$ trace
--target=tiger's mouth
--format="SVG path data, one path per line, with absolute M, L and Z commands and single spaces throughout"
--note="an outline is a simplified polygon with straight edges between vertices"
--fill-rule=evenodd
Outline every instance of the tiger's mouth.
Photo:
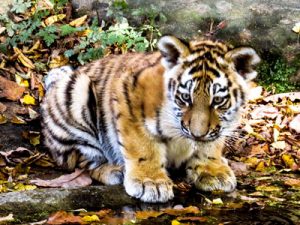
M 212 142 L 216 140 L 221 136 L 220 134 L 216 134 L 213 136 L 201 135 L 203 136 L 196 136 L 192 134 L 188 134 L 184 132 L 184 136 L 188 138 L 194 140 L 192 141 L 201 142 Z

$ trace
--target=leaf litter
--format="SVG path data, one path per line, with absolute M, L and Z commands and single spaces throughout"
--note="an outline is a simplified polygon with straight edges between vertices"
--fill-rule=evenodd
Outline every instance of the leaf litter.
M 250 102 L 244 109 L 245 113 L 241 122 L 239 137 L 228 141 L 227 157 L 230 158 L 230 164 L 238 177 L 238 191 L 231 194 L 235 202 L 227 202 L 223 195 L 212 197 L 203 196 L 205 203 L 204 209 L 216 208 L 225 209 L 241 208 L 246 203 L 255 203 L 261 206 L 265 206 L 277 204 L 284 207 L 287 201 L 294 208 L 299 209 L 299 198 L 300 138 L 300 92 L 284 93 L 275 95 L 265 91 L 259 85 L 250 90 Z M 86 15 L 75 19 L 68 13 L 72 10 L 69 5 L 62 7 L 59 12 L 55 12 L 53 2 L 46 0 L 41 0 L 36 4 L 25 4 L 21 7 L 16 7 L 11 15 L 17 24 L 27 20 L 37 8 L 41 10 L 50 10 L 50 14 L 42 16 L 42 22 L 40 28 L 46 28 L 49 33 L 49 37 L 43 33 L 39 33 L 40 39 L 33 38 L 32 43 L 20 44 L 8 50 L 7 54 L 0 53 L 0 99 L 0 126 L 7 123 L 14 123 L 16 126 L 33 122 L 39 119 L 39 104 L 44 95 L 44 87 L 43 78 L 47 70 L 71 63 L 76 65 L 81 64 L 66 57 L 66 47 L 79 52 L 83 49 L 76 49 L 76 44 L 79 40 L 92 32 L 88 27 L 89 19 Z M 83 186 L 90 185 L 91 181 L 87 174 L 79 170 L 52 180 L 30 179 L 30 175 L 36 167 L 53 168 L 54 164 L 47 153 L 40 152 L 40 133 L 35 131 L 24 131 L 22 137 L 30 142 L 33 150 L 21 147 L 7 152 L 0 151 L 0 192 L 31 190 L 37 186 L 50 187 L 67 187 L 75 185 Z M 46 223 L 50 224 L 88 224 L 102 222 L 120 224 L 128 221 L 124 218 L 114 217 L 113 209 L 108 211 L 90 212 L 82 213 L 74 216 L 71 212 L 60 211 L 50 217 Z M 192 208 L 187 207 L 146 211 L 139 211 L 135 213 L 135 219 L 143 220 L 151 217 L 176 216 L 172 219 L 171 224 L 182 224 L 193 221 L 203 222 L 208 219 L 200 214 L 203 209 Z M 185 196 L 194 191 L 192 186 L 183 181 L 176 181 L 174 188 L 179 194 Z M 60 45 L 49 47 L 49 44 L 55 36 L 55 26 L 61 26 L 61 32 L 65 34 L 60 39 L 61 43 L 68 43 L 64 48 Z M 113 45 L 104 50 L 105 54 L 126 52 L 123 46 Z M 3 43 L 8 37 L 10 31 L 4 27 L 0 27 L 0 39 Z

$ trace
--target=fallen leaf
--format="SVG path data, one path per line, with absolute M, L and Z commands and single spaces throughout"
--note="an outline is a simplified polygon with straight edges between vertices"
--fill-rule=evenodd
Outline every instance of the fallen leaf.
M 279 114 L 279 112 L 277 108 L 273 106 L 263 105 L 259 105 L 261 106 L 256 107 L 250 114 L 253 119 L 271 118 L 272 119 L 276 118 Z
M 18 56 L 18 60 L 26 67 L 30 69 L 34 69 L 35 67 L 35 66 L 29 58 L 24 55 L 21 51 L 21 50 L 16 47 L 13 47 L 14 51 Z
M 176 220 L 181 221 L 191 221 L 206 222 L 208 219 L 206 217 L 177 217 Z
M 7 107 L 6 105 L 0 102 L 0 113 L 4 113 L 6 111 Z
M 275 186 L 257 186 L 256 189 L 258 191 L 273 192 L 280 191 L 283 190 L 279 187 Z
M 63 55 L 60 55 L 58 56 L 54 58 L 53 57 L 49 64 L 49 68 L 53 69 L 54 68 L 61 67 L 65 65 L 69 62 L 69 59 Z
M 56 14 L 58 15 L 49 16 L 49 17 L 45 19 L 44 23 L 48 26 L 64 19 L 66 16 L 65 14 Z
M 285 154 L 284 154 L 280 157 L 282 157 L 282 159 L 287 167 L 294 170 L 297 169 L 297 164 L 296 164 L 294 159 L 291 155 Z
M 20 100 L 22 104 L 31 105 L 35 105 L 36 104 L 35 100 L 36 99 L 29 94 L 27 94 L 21 99 Z
M 27 80 L 23 78 L 17 74 L 15 74 L 15 79 L 17 84 L 22 87 L 28 88 L 29 87 L 29 83 L 28 80 Z
M 292 31 L 294 31 L 296 33 L 300 34 L 300 22 L 296 23 L 292 29 Z
M 194 206 L 188 206 L 190 207 L 186 207 L 181 209 L 164 209 L 163 212 L 169 215 L 174 215 L 176 216 L 186 214 L 197 214 L 201 212 L 198 207 Z
M 245 174 L 249 172 L 248 170 L 248 166 L 245 163 L 241 162 L 231 162 L 230 165 L 231 168 L 234 172 L 236 176 L 239 176 Z
M 97 215 L 93 215 L 91 216 L 86 216 L 82 217 L 82 220 L 87 223 L 98 222 L 100 221 L 99 217 Z
M 172 220 L 171 223 L 171 225 L 181 225 L 181 223 L 177 220 Z
M 85 172 L 85 170 L 75 169 L 75 172 L 71 173 L 72 174 L 63 175 L 57 178 L 50 180 L 45 180 L 39 179 L 31 180 L 30 183 L 34 184 L 41 187 L 62 187 L 66 188 L 71 187 L 82 187 L 89 186 L 92 182 L 92 180 L 88 174 L 88 173 Z
M 26 121 L 21 118 L 17 116 L 13 116 L 13 117 L 10 121 L 11 123 L 18 124 L 26 124 Z
M 78 27 L 82 25 L 85 21 L 87 19 L 87 15 L 85 15 L 81 17 L 74 20 L 69 23 L 70 26 L 73 26 Z
M 212 200 L 212 204 L 218 205 L 222 205 L 223 203 L 222 199 L 221 198 L 217 198 Z
M 258 87 L 251 88 L 248 94 L 248 100 L 250 101 L 254 101 L 260 98 L 262 98 L 262 94 L 263 90 L 262 86 L 256 86 Z
M 23 87 L 21 87 L 16 83 L 5 78 L 1 76 L 0 77 L 0 98 L 5 98 L 9 100 L 14 101 L 19 100 L 23 94 L 25 90 L 25 88 Z
M 143 220 L 153 217 L 155 218 L 165 213 L 161 211 L 137 211 L 136 214 L 136 219 Z
M 84 224 L 84 222 L 80 216 L 75 216 L 71 213 L 68 213 L 64 211 L 59 211 L 49 217 L 46 224 L 51 225 L 56 225 L 73 224 Z
M 30 119 L 35 119 L 39 117 L 39 114 L 34 110 L 32 108 L 28 107 L 28 111 Z
M 277 102 L 281 99 L 287 98 L 294 102 L 296 99 L 299 100 L 300 100 L 300 92 L 290 92 L 288 93 L 284 93 L 272 95 L 264 98 L 263 100 L 266 102 Z
M 14 187 L 15 190 L 18 191 L 24 191 L 33 190 L 37 188 L 35 185 L 28 185 L 20 183 L 17 183 Z
M 283 150 L 284 148 L 285 150 L 286 145 L 285 141 L 276 141 L 278 142 L 274 142 L 270 145 L 274 148 Z
M 11 212 L 9 215 L 4 217 L 0 217 L 0 223 L 6 222 L 10 222 L 14 221 L 13 215 Z
M 289 127 L 291 131 L 295 131 L 296 133 L 300 134 L 300 114 L 298 114 L 298 115 L 294 117 L 292 121 L 289 123 Z
M 0 124 L 4 124 L 7 123 L 7 119 L 4 115 L 0 114 Z
M 290 186 L 300 188 L 300 179 L 290 178 L 286 180 L 285 180 L 284 184 Z

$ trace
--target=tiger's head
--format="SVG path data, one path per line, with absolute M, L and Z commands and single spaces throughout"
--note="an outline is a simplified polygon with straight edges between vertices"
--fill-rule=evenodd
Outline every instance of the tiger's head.
M 187 44 L 172 36 L 164 36 L 159 41 L 158 46 L 162 55 L 162 60 L 161 62 L 165 69 L 165 85 L 167 92 L 167 98 L 172 104 L 172 112 L 176 122 L 177 130 L 180 130 L 180 134 L 196 141 L 203 142 L 213 141 L 222 136 L 227 136 L 229 131 L 235 128 L 239 117 L 239 111 L 246 99 L 247 87 L 247 83 L 256 77 L 257 73 L 253 67 L 261 60 L 255 51 L 249 47 L 242 47 L 234 49 L 219 41 L 206 40 L 194 41 Z

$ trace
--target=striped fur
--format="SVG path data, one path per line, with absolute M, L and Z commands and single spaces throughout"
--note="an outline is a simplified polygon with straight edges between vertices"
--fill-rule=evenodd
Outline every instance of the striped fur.
M 125 55 L 112 55 L 79 68 L 73 71 L 67 67 L 51 71 L 48 76 L 47 93 L 42 105 L 43 131 L 45 142 L 58 164 L 72 170 L 77 166 L 89 170 L 93 178 L 107 184 L 116 184 L 123 183 L 128 194 L 147 202 L 165 202 L 173 198 L 172 183 L 167 173 L 167 167 L 178 167 L 186 162 L 187 180 L 195 184 L 197 188 L 207 191 L 214 190 L 232 191 L 236 185 L 236 179 L 222 154 L 225 138 L 229 136 L 238 123 L 240 109 L 246 99 L 247 82 L 257 76 L 253 66 L 259 62 L 259 58 L 253 49 L 247 47 L 232 49 L 223 43 L 217 41 L 207 40 L 194 41 L 187 44 L 172 36 L 165 36 L 159 42 L 160 52 L 146 54 L 138 53 L 129 53 Z

